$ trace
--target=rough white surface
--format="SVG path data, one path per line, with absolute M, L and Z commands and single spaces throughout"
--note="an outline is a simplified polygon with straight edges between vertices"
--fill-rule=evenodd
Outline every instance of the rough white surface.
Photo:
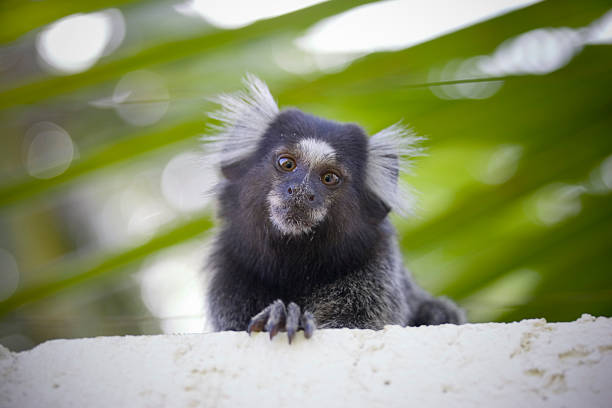
M 543 320 L 527 320 L 519 323 L 405 328 L 390 326 L 381 331 L 357 330 L 319 330 L 309 341 L 299 335 L 291 346 L 282 334 L 270 342 L 265 333 L 250 337 L 244 332 L 228 332 L 212 334 L 117 337 L 49 341 L 27 352 L 13 353 L 0 347 L 0 407 L 216 407 L 341 406 L 420 407 L 424 406 L 567 407 L 612 407 L 612 319 L 585 316 L 574 323 L 547 323 Z

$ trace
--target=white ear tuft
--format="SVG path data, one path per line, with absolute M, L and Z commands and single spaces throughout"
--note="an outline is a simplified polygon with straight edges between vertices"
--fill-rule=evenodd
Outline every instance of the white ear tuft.
M 414 199 L 409 187 L 401 180 L 401 172 L 407 172 L 410 168 L 409 159 L 423 154 L 423 150 L 417 145 L 423 138 L 417 136 L 408 128 L 399 122 L 378 132 L 369 139 L 369 147 L 366 180 L 367 187 L 395 211 L 401 215 L 406 215 L 411 213 L 414 206 Z
M 236 162 L 252 154 L 256 148 L 261 138 L 271 123 L 279 113 L 279 109 L 266 84 L 257 77 L 248 73 L 243 80 L 246 90 L 228 94 L 222 94 L 211 100 L 221 105 L 220 109 L 208 115 L 220 121 L 221 125 L 210 125 L 215 134 L 205 136 L 201 139 L 207 143 L 205 147 L 208 155 L 213 165 L 228 165 Z

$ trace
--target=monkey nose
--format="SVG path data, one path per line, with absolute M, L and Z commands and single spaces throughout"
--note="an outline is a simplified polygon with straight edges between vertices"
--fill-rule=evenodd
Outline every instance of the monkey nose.
M 293 185 L 288 187 L 287 192 L 289 198 L 296 199 L 306 199 L 311 202 L 315 201 L 315 196 L 311 190 L 302 186 Z

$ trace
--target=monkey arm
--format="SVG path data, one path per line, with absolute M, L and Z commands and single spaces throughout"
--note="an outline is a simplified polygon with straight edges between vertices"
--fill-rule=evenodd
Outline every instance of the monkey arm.
M 457 324 L 462 324 L 466 322 L 465 314 L 451 301 L 444 297 L 436 298 L 430 297 L 418 303 L 414 312 L 408 322 L 408 326 L 432 325 L 436 325 L 448 323 Z
M 304 303 L 305 308 L 312 311 L 319 328 L 350 328 L 379 329 L 388 324 L 403 324 L 409 309 L 398 276 L 388 270 L 384 270 L 385 265 L 377 264 L 351 273 L 333 282 L 318 288 Z
M 408 273 L 404 272 L 405 279 L 404 282 L 404 290 L 409 306 L 410 312 L 404 325 L 410 326 L 431 325 L 436 325 L 448 323 L 457 324 L 462 324 L 466 322 L 466 318 L 465 313 L 450 300 L 444 297 L 434 297 L 415 283 Z
M 396 270 L 391 264 L 379 263 L 371 268 L 363 269 L 318 289 L 303 305 L 312 312 L 319 328 L 351 328 L 380 329 L 387 325 L 417 326 L 422 325 L 435 325 L 448 323 L 461 324 L 466 322 L 464 312 L 448 299 L 443 297 L 435 298 L 418 286 L 401 266 Z M 377 268 L 376 272 L 372 273 L 372 268 Z

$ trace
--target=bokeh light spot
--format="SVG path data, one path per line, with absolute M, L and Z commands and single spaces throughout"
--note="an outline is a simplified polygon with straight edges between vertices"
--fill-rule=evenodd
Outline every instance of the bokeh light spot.
M 188 0 L 183 3 L 175 6 L 175 10 L 182 14 L 186 15 L 199 16 L 214 25 L 223 28 L 238 28 L 252 23 L 260 19 L 269 18 L 298 10 L 322 2 L 322 0 L 285 0 L 281 1 L 271 0 L 260 0 L 256 1 L 244 0 L 227 0 L 223 1 L 211 0 Z
M 141 295 L 144 303 L 151 313 L 161 319 L 161 326 L 164 333 L 197 333 L 203 331 L 205 324 L 204 312 L 205 308 L 204 284 L 200 275 L 203 248 L 196 246 L 196 248 L 182 248 L 161 254 L 145 264 L 140 273 Z
M 25 141 L 30 143 L 27 147 L 26 163 L 26 169 L 30 175 L 37 178 L 46 179 L 54 177 L 61 174 L 67 170 L 73 160 L 75 153 L 75 148 L 69 134 L 61 127 L 51 122 L 40 122 L 31 126 L 26 133 Z
M 94 65 L 101 56 L 117 48 L 123 39 L 125 32 L 125 23 L 121 11 L 114 9 L 110 9 L 100 12 L 85 14 L 76 14 L 65 17 L 49 25 L 37 36 L 36 47 L 40 57 L 47 64 L 42 67 L 49 68 L 55 72 L 69 74 L 83 71 Z
M 578 215 L 582 208 L 580 197 L 586 191 L 585 187 L 578 185 L 572 185 L 560 183 L 555 183 L 544 187 L 536 193 L 535 212 L 538 221 L 545 225 L 552 225 L 560 222 L 572 216 Z
M 297 40 L 297 45 L 306 50 L 316 53 L 364 53 L 387 50 L 397 50 L 418 44 L 483 20 L 538 2 L 538 0 L 510 0 L 502 2 L 487 0 L 473 0 L 466 6 L 450 0 L 432 0 L 425 2 L 419 2 L 403 0 L 383 1 L 360 6 L 317 23 L 301 38 Z
M 523 150 L 521 146 L 517 145 L 502 145 L 493 151 L 484 170 L 480 175 L 480 180 L 487 184 L 498 185 L 508 181 L 516 172 L 518 168 L 518 163 L 522 155 Z
M 451 60 L 442 67 L 431 67 L 428 74 L 428 81 L 432 83 L 454 81 L 467 81 L 453 84 L 432 85 L 429 90 L 439 99 L 483 99 L 491 97 L 501 88 L 503 81 L 492 79 L 506 76 L 521 75 L 545 75 L 564 67 L 581 51 L 586 44 L 612 42 L 612 37 L 609 33 L 612 29 L 612 11 L 585 27 L 576 29 L 566 27 L 556 28 L 538 28 L 508 39 L 501 43 L 492 54 L 477 56 L 463 60 Z
M 137 126 L 144 126 L 153 124 L 159 121 L 166 113 L 169 105 L 169 94 L 164 81 L 162 77 L 152 72 L 144 70 L 137 70 L 129 73 L 123 76 L 116 86 L 113 95 L 113 101 L 116 111 L 120 117 L 128 123 Z
M 483 60 L 479 67 L 483 74 L 490 76 L 519 75 L 532 74 L 543 75 L 557 70 L 564 66 L 582 49 L 583 41 L 579 30 L 567 28 L 543 28 L 530 31 L 505 41 L 498 47 L 490 58 Z
M 216 181 L 215 171 L 204 165 L 203 159 L 203 155 L 190 152 L 186 152 L 173 157 L 167 164 L 164 169 L 161 178 L 161 190 L 167 202 L 174 208 L 180 211 L 187 212 L 196 211 L 204 208 L 210 200 L 210 194 L 208 194 Z
M 608 156 L 603 162 L 601 165 L 601 170 L 600 170 L 603 183 L 606 185 L 609 190 L 612 190 L 612 156 Z
M 612 10 L 610 10 L 602 17 L 591 24 L 589 28 L 587 44 L 612 44 Z

